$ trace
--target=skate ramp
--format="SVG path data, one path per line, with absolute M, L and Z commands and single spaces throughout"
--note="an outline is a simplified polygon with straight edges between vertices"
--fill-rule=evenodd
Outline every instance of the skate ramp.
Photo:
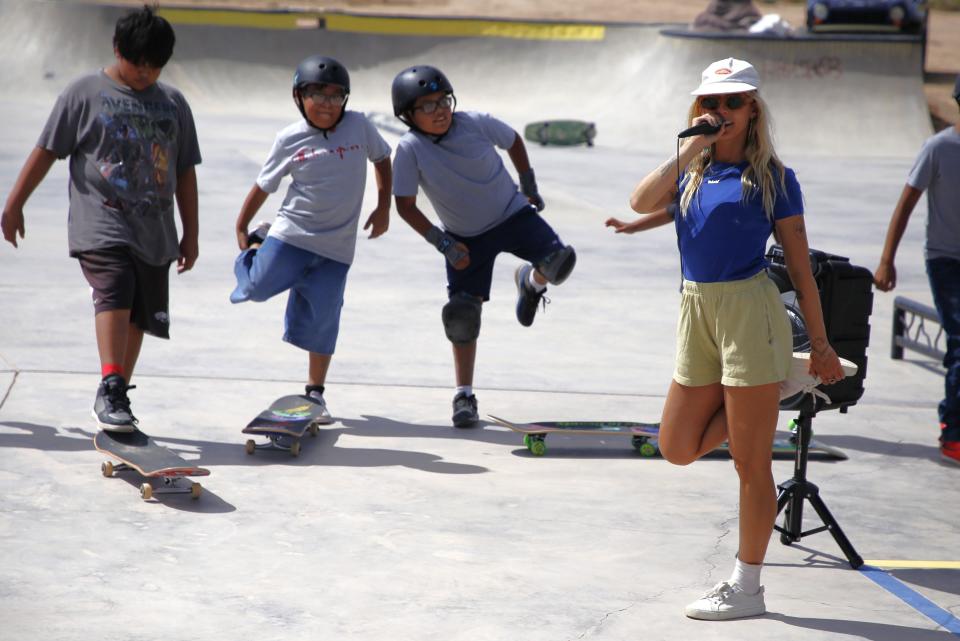
M 314 14 L 169 11 L 179 36 L 175 54 L 162 79 L 183 89 L 196 112 L 275 116 L 284 112 L 295 118 L 289 96 L 292 71 L 299 59 L 319 51 L 342 60 L 352 72 L 352 109 L 390 114 L 389 89 L 393 76 L 407 65 L 427 63 L 443 68 L 454 84 L 460 108 L 493 112 L 520 130 L 527 122 L 558 117 L 597 122 L 597 145 L 632 150 L 670 150 L 676 132 L 683 127 L 691 91 L 708 62 L 728 55 L 749 60 L 760 69 L 764 95 L 773 109 L 780 152 L 787 154 L 889 157 L 912 156 L 932 130 L 922 89 L 922 43 L 909 37 L 882 41 L 855 36 L 779 39 L 756 37 L 702 37 L 657 25 L 562 25 L 441 20 L 409 20 Z M 45 105 L 72 77 L 110 62 L 113 24 L 122 9 L 89 5 L 3 1 L 0 6 L 4 34 L 0 50 L 7 63 L 0 72 L 0 81 L 21 99 L 26 95 Z

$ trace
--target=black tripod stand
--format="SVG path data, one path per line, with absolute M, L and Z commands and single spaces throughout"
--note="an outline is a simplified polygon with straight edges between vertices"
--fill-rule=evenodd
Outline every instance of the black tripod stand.
M 805 394 L 800 407 L 800 414 L 796 422 L 796 432 L 797 446 L 793 478 L 778 485 L 779 492 L 777 500 L 778 514 L 783 510 L 784 514 L 783 526 L 774 526 L 781 533 L 780 540 L 785 546 L 800 541 L 803 537 L 829 530 L 853 569 L 859 568 L 863 564 L 863 560 L 855 550 L 819 495 L 819 487 L 806 479 L 807 458 L 812 431 L 812 419 L 816 415 L 818 399 L 811 394 Z M 825 525 L 805 532 L 801 530 L 804 499 L 809 501 Z

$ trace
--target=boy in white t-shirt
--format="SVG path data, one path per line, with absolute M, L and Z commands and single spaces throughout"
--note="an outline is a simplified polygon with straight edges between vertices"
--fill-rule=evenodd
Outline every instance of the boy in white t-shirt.
M 236 222 L 237 243 L 242 251 L 235 263 L 237 286 L 230 296 L 231 302 L 262 301 L 289 289 L 285 320 L 284 340 L 310 352 L 306 395 L 323 408 L 323 418 L 332 421 L 323 396 L 325 379 L 336 343 L 347 273 L 352 262 L 367 173 L 366 161 L 374 163 L 378 189 L 378 204 L 363 225 L 374 239 L 388 230 L 391 192 L 391 149 L 362 113 L 344 110 L 351 90 L 348 70 L 332 57 L 312 56 L 298 64 L 293 85 L 293 98 L 304 118 L 278 132 L 272 151 L 244 202 Z M 275 192 L 286 174 L 293 179 L 273 225 L 262 223 L 250 234 L 247 227 L 270 193 Z

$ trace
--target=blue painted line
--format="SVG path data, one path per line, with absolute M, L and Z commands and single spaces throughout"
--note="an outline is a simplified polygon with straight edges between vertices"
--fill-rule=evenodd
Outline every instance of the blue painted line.
M 860 569 L 861 573 L 878 585 L 903 601 L 919 612 L 933 621 L 940 626 L 960 638 L 960 620 L 948 611 L 938 606 L 928 599 L 885 571 L 869 565 L 863 565 Z

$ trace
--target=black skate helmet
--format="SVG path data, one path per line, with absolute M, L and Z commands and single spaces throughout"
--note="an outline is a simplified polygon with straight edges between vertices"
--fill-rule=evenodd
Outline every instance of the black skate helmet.
M 293 83 L 293 98 L 305 120 L 313 127 L 306 115 L 301 94 L 302 89 L 308 85 L 314 84 L 325 85 L 336 85 L 342 87 L 348 100 L 350 91 L 350 80 L 348 71 L 340 62 L 333 58 L 320 55 L 315 55 L 302 60 L 298 65 L 295 72 Z M 330 128 L 335 127 L 342 119 L 345 112 L 346 101 L 345 99 L 339 120 Z M 323 130 L 325 136 L 327 130 Z
M 447 95 L 453 94 L 453 87 L 445 75 L 437 68 L 427 65 L 417 65 L 401 71 L 394 79 L 391 91 L 394 114 L 409 126 L 415 127 L 406 115 L 412 108 L 418 98 L 437 92 L 442 92 Z

